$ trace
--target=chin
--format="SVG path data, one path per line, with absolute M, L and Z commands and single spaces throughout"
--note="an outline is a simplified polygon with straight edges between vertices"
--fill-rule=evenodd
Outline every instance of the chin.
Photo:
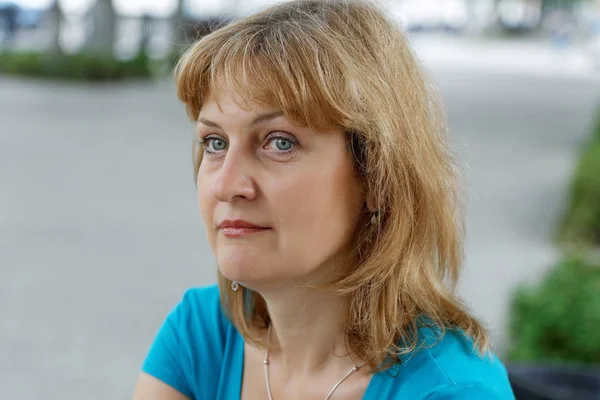
M 243 284 L 263 279 L 266 271 L 264 268 L 264 260 L 261 260 L 262 257 L 256 257 L 251 250 L 242 246 L 234 246 L 230 245 L 220 249 L 216 256 L 218 267 L 222 275 L 230 280 L 239 282 Z
M 242 251 L 233 251 L 230 250 L 226 252 L 220 252 L 217 257 L 217 261 L 219 270 L 224 277 L 231 281 L 236 281 L 245 287 L 257 291 L 280 285 L 284 282 L 293 280 L 293 277 L 287 276 L 290 274 L 283 274 L 280 268 L 281 263 L 273 263 L 273 257 L 258 256 L 254 256 L 250 253 Z

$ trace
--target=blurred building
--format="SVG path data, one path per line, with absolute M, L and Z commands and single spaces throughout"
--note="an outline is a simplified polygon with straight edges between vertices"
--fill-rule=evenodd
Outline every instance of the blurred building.
M 400 0 L 395 7 L 395 15 L 409 31 L 432 31 L 461 32 L 473 34 L 478 34 L 498 24 L 509 30 L 525 30 L 534 28 L 540 23 L 543 0 Z
M 408 31 L 433 31 L 437 30 L 450 31 L 460 31 L 466 28 L 469 21 L 469 16 L 468 1 L 462 0 L 404 0 L 396 2 L 394 9 L 395 16 Z
M 542 0 L 500 0 L 497 5 L 498 20 L 505 29 L 517 31 L 527 31 L 535 28 L 540 24 L 542 17 L 542 10 L 543 4 Z

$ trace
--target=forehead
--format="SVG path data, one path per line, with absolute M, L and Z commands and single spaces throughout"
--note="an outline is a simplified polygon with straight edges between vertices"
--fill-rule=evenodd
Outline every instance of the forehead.
M 275 105 L 271 105 L 260 103 L 254 99 L 243 96 L 229 85 L 219 85 L 210 89 L 205 96 L 199 113 L 199 117 L 205 114 L 230 114 L 232 113 L 241 114 L 245 113 L 252 114 L 262 113 L 266 111 L 273 112 L 281 110 Z
M 243 125 L 255 126 L 272 121 L 277 121 L 277 123 L 284 123 L 285 126 L 314 134 L 325 133 L 344 133 L 344 128 L 337 126 L 332 126 L 322 129 L 314 129 L 310 125 L 297 121 L 285 114 L 285 111 L 274 105 L 263 104 L 250 100 L 246 100 L 231 88 L 227 88 L 222 91 L 211 91 L 206 97 L 201 109 L 196 123 L 199 128 L 206 127 L 210 127 L 224 129 L 228 126 Z
M 340 109 L 333 107 L 314 93 L 317 89 L 309 85 L 300 85 L 304 88 L 299 92 L 294 81 L 276 74 L 272 75 L 268 68 L 262 69 L 257 65 L 252 68 L 237 70 L 232 66 L 228 69 L 216 69 L 200 90 L 199 103 L 199 110 L 195 117 L 197 119 L 204 114 L 225 114 L 232 112 L 252 114 L 281 111 L 287 120 L 297 126 L 306 126 L 316 131 L 325 131 L 339 128 L 343 126 L 335 116 L 335 112 L 327 112 Z

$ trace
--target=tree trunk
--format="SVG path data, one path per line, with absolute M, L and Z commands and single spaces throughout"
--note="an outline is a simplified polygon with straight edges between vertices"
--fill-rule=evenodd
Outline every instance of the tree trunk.
M 183 46 L 187 44 L 188 40 L 186 36 L 186 21 L 184 8 L 185 4 L 185 0 L 178 0 L 178 4 L 177 9 L 172 18 L 172 29 L 174 38 L 173 42 L 176 50 L 177 51 Z
M 49 15 L 50 17 L 50 23 L 52 31 L 51 34 L 51 38 L 49 46 L 49 51 L 52 53 L 61 53 L 62 49 L 60 43 L 60 35 L 63 17 L 61 8 L 58 0 L 55 0 L 51 6 Z
M 92 33 L 87 45 L 87 49 L 92 52 L 113 54 L 114 45 L 116 36 L 116 17 L 113 6 L 112 0 L 98 0 L 91 10 L 91 21 L 93 25 Z
M 467 27 L 466 29 L 468 34 L 473 35 L 479 33 L 480 25 L 479 16 L 476 10 L 477 5 L 476 4 L 476 0 L 466 0 L 467 16 Z

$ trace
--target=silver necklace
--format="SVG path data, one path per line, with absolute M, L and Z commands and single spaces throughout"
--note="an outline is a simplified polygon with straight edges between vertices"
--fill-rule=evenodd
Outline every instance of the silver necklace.
M 270 386 L 268 370 L 269 360 L 269 348 L 267 347 L 265 351 L 265 354 L 263 362 L 264 371 L 267 391 L 269 400 L 273 400 Z M 362 364 L 353 366 L 351 370 L 339 381 L 335 384 L 326 397 L 325 400 L 329 400 L 332 395 L 337 388 L 342 383 L 352 374 L 357 371 L 367 363 Z M 268 333 L 268 341 L 270 345 L 271 327 L 269 324 Z

